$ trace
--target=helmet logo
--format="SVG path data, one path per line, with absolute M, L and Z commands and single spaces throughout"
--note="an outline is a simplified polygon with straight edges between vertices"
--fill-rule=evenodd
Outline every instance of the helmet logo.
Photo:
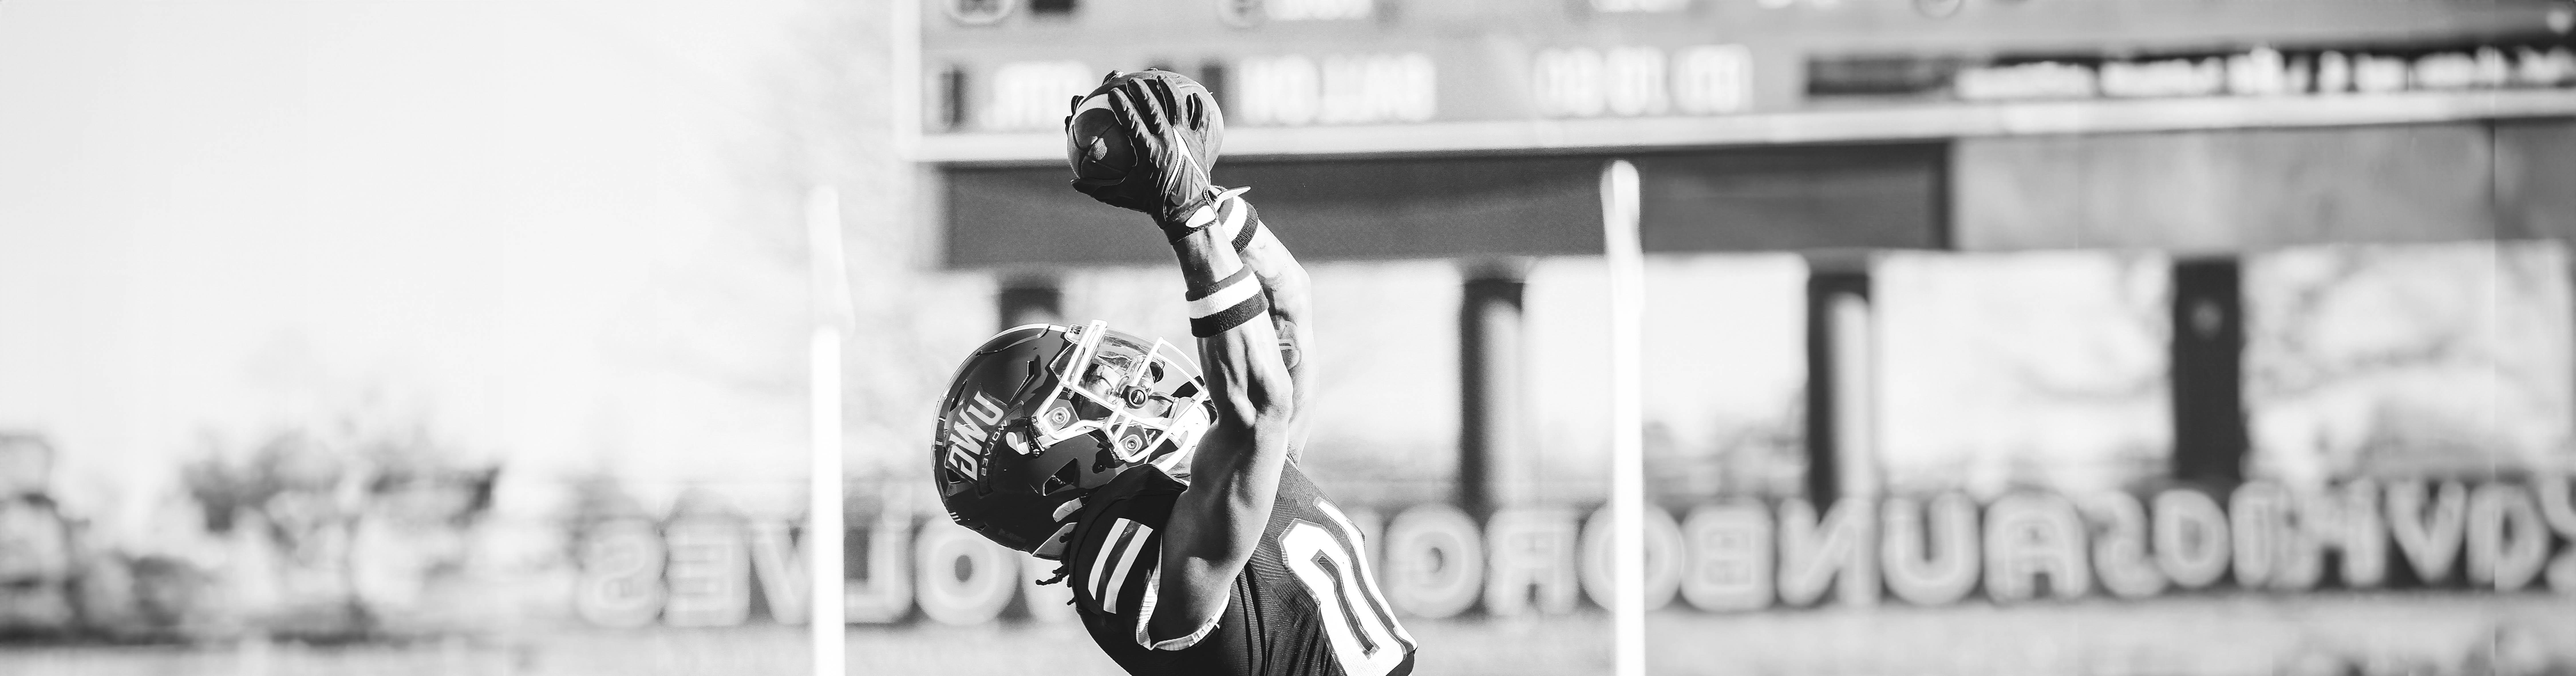
M 980 455 L 964 444 L 953 443 L 949 446 L 944 463 L 945 468 L 951 472 L 953 481 L 970 481 L 977 477 L 980 469 Z
M 958 414 L 948 427 L 951 436 L 942 465 L 952 472 L 954 481 L 971 481 L 980 475 L 982 447 L 990 439 L 994 425 L 999 422 L 1003 412 L 1002 404 L 984 393 L 976 392 L 970 405 L 958 407 Z

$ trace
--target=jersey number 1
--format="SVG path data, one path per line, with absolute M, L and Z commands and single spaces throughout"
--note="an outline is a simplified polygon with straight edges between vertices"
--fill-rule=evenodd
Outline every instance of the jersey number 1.
M 1324 526 L 1299 520 L 1281 539 L 1282 551 L 1288 565 L 1316 603 L 1330 641 L 1344 672 L 1352 676 L 1382 676 L 1402 663 L 1412 641 L 1395 620 L 1360 552 L 1360 535 L 1329 502 L 1318 506 L 1332 518 L 1343 537 L 1338 539 Z

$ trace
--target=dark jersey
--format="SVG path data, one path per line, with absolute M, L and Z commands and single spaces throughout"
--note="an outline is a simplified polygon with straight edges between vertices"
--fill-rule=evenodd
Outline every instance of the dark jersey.
M 1415 642 L 1396 620 L 1364 557 L 1360 532 L 1292 465 L 1285 467 L 1271 515 L 1254 553 L 1236 579 L 1216 623 L 1199 638 L 1144 635 L 1159 585 L 1160 544 L 1175 501 L 1185 486 L 1151 465 L 1132 469 L 1086 498 L 1072 545 L 1066 551 L 1067 583 L 1074 588 L 1076 608 L 1090 634 L 1111 658 L 1134 675 L 1339 676 L 1402 676 L 1412 671 Z

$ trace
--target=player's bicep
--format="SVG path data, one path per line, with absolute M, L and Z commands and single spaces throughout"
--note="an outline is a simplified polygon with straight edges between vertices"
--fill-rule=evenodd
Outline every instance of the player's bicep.
M 1204 503 L 1192 509 L 1186 495 L 1169 522 L 1173 538 L 1167 541 L 1148 591 L 1155 598 L 1137 620 L 1137 642 L 1151 649 L 1185 649 L 1215 625 L 1225 610 L 1234 578 L 1241 573 L 1244 561 L 1230 560 L 1223 551 L 1236 532 L 1259 533 L 1259 525 L 1236 521 L 1241 512 L 1207 509 Z
M 1192 459 L 1194 475 L 1189 488 L 1176 498 L 1168 525 L 1169 535 L 1160 561 L 1156 608 L 1150 616 L 1140 619 L 1141 639 L 1148 646 L 1202 633 L 1224 613 L 1232 583 L 1254 552 L 1273 505 L 1283 456 L 1276 431 L 1266 434 L 1238 420 L 1224 420 L 1211 430 Z

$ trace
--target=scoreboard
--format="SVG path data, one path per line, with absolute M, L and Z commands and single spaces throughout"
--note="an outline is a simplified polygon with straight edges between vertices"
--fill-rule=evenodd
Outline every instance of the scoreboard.
M 1515 137 L 1494 147 L 1689 145 L 1687 131 L 1745 116 L 1862 111 L 1944 111 L 1978 103 L 2260 98 L 2248 111 L 2287 97 L 2475 92 L 2539 114 L 2564 114 L 2576 67 L 2567 36 L 2576 16 L 2569 3 L 2540 1 L 2222 0 L 2183 3 L 2118 0 L 928 0 L 922 18 L 924 129 L 935 159 L 1035 159 L 1038 146 L 1011 137 L 1056 132 L 1069 97 L 1089 89 L 1108 71 L 1161 67 L 1197 77 L 1219 94 L 1234 128 L 1251 129 L 1258 154 L 1297 154 L 1324 139 L 1335 152 L 1423 150 L 1426 137 Z M 1845 140 L 1950 134 L 1864 129 Z M 1781 140 L 1776 129 L 1750 138 Z
M 1598 251 L 1596 170 L 1608 158 L 1632 159 L 1642 174 L 1642 235 L 1650 252 L 1950 247 L 1970 239 L 1951 220 L 1971 203 L 1951 187 L 1996 178 L 1994 163 L 1959 170 L 1954 148 L 1979 137 L 2076 134 L 2105 139 L 2123 134 L 2277 128 L 2341 128 L 2576 117 L 2576 4 L 2557 0 L 1126 0 L 920 0 L 921 131 L 915 159 L 938 171 L 949 266 L 1002 270 L 1162 261 L 1168 253 L 1124 237 L 1121 216 L 1063 188 L 1061 123 L 1070 99 L 1093 88 L 1107 71 L 1160 67 L 1196 77 L 1218 95 L 1229 122 L 1220 183 L 1262 186 L 1265 211 L 1319 226 L 1300 246 L 1321 260 L 1581 254 Z M 1038 233 L 1014 224 L 1051 222 Z

